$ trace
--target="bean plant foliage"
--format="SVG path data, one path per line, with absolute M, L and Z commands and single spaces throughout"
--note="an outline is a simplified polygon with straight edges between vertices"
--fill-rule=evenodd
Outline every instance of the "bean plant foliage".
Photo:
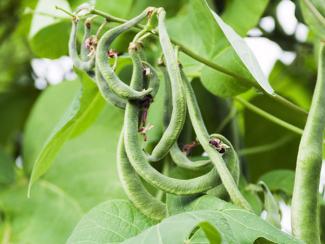
M 115 1 L 51 0 L 13 1 L 5 0 L 0 5 L 0 28 L 0 82 L 0 198 L 0 243 L 149 243 L 179 244 L 188 243 L 325 243 L 324 192 L 320 193 L 319 188 L 324 144 L 325 106 L 325 3 L 320 0 L 281 1 L 255 0 L 191 0 L 173 1 L 125 0 Z M 73 64 L 74 80 L 66 80 L 38 91 L 34 85 L 41 77 L 30 65 L 35 58 L 54 59 L 68 55 Z M 284 50 L 295 53 L 294 62 L 287 64 L 277 60 L 269 76 L 265 74 L 247 42 L 253 28 L 259 35 L 276 43 Z M 297 22 L 309 26 L 308 40 L 300 40 L 285 32 L 275 13 L 278 6 L 284 2 L 294 5 Z M 286 216 L 282 205 L 291 205 L 291 228 L 284 226 Z M 275 20 L 274 30 L 267 30 L 259 23 L 266 17 Z

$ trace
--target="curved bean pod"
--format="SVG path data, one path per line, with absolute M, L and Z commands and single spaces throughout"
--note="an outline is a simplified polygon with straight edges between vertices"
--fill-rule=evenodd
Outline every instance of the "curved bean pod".
M 191 170 L 200 170 L 212 162 L 209 160 L 202 160 L 193 162 L 181 151 L 178 145 L 177 140 L 172 147 L 171 147 L 169 152 L 171 157 L 173 161 L 178 167 Z M 168 127 L 167 126 L 169 121 L 170 121 L 171 107 L 172 105 L 170 101 L 171 101 L 171 89 L 169 77 L 165 67 L 161 65 L 161 70 L 164 76 L 165 80 L 165 90 L 164 109 L 165 107 L 164 116 L 164 126 Z
M 122 130 L 118 145 L 117 154 L 117 166 L 119 178 L 122 184 L 122 186 L 128 198 L 142 213 L 151 218 L 157 220 L 163 219 L 167 215 L 166 210 L 166 205 L 162 202 L 156 198 L 151 195 L 144 186 L 141 180 L 135 171 L 130 163 L 125 151 L 123 134 L 123 130 Z
M 228 168 L 237 186 L 239 184 L 240 172 L 240 165 L 238 156 L 233 146 L 229 140 L 222 135 L 220 134 L 211 134 L 210 137 L 212 139 L 217 139 L 221 140 L 222 143 L 226 144 L 229 148 L 225 150 L 225 152 L 222 157 Z M 222 195 L 228 194 L 224 186 L 220 185 L 208 191 L 208 194 L 214 195 L 219 197 Z
M 184 73 L 182 72 L 183 81 L 186 95 L 187 106 L 194 130 L 201 145 L 208 155 L 219 174 L 220 178 L 230 197 L 233 202 L 237 205 L 251 211 L 252 209 L 248 202 L 242 195 L 239 190 L 235 181 L 228 169 L 222 157 L 209 143 L 210 139 L 208 132 L 206 128 L 196 99 L 195 94 L 191 86 Z
M 86 45 L 86 42 L 89 37 L 90 39 L 91 33 L 91 22 L 88 20 L 86 20 L 84 24 L 84 33 L 80 50 L 80 56 L 82 61 L 86 61 L 89 60 L 89 56 L 88 58 L 89 51 Z
M 121 81 L 107 61 L 107 51 L 110 45 L 114 40 L 117 36 L 126 31 L 140 22 L 144 19 L 152 8 L 148 8 L 138 16 L 128 21 L 123 24 L 112 29 L 106 32 L 99 41 L 96 52 L 96 62 L 98 65 L 100 71 L 107 82 L 112 91 L 117 95 L 123 98 L 128 99 L 142 99 L 147 95 L 153 90 L 150 88 L 143 91 L 138 91 L 133 89 L 122 81 Z
M 159 90 L 160 82 L 157 72 L 153 66 L 149 63 L 145 61 L 142 61 L 144 68 L 148 68 L 150 73 L 148 75 L 149 81 L 148 88 L 151 88 L 152 90 L 150 94 L 154 98 L 158 91 Z
M 218 175 L 215 169 L 213 169 L 205 175 L 192 179 L 188 180 L 184 180 L 171 178 L 163 175 L 151 166 L 147 159 L 146 155 L 142 149 L 139 140 L 137 131 L 138 131 L 138 122 L 139 109 L 137 105 L 133 103 L 128 102 L 126 107 L 124 123 L 125 127 L 125 133 L 124 137 L 125 141 L 125 148 L 130 162 L 135 170 L 142 178 L 155 187 L 165 191 L 171 193 L 179 195 L 185 195 L 203 192 L 212 188 L 218 184 Z
M 113 105 L 122 109 L 125 109 L 126 104 L 126 100 L 118 96 L 114 93 L 113 93 L 109 87 L 109 86 L 104 78 L 100 72 L 98 68 L 98 65 L 96 65 L 96 72 L 95 70 L 96 76 L 96 82 L 99 90 L 105 100 Z
M 205 175 L 189 180 L 175 179 L 164 175 L 151 166 L 147 159 L 145 152 L 143 151 L 138 137 L 139 117 L 140 109 L 137 103 L 133 101 L 128 101 L 125 112 L 124 125 L 124 137 L 125 149 L 130 162 L 135 171 L 147 182 L 157 188 L 167 192 L 179 195 L 185 195 L 203 192 L 214 187 L 218 184 L 218 175 L 215 169 L 213 169 Z M 139 72 L 132 75 L 131 86 L 134 89 L 142 89 L 143 84 L 139 77 L 136 77 L 143 73 Z
M 73 18 L 72 21 L 72 28 L 70 33 L 69 44 L 69 55 L 71 58 L 73 62 L 74 66 L 85 71 L 89 71 L 93 69 L 95 64 L 95 56 L 89 57 L 91 58 L 87 61 L 82 61 L 79 56 L 77 49 L 77 31 L 79 23 L 79 19 L 77 18 Z
M 316 84 L 312 101 L 307 120 L 299 146 L 297 158 L 295 178 L 294 188 L 292 202 L 292 227 L 294 235 L 307 243 L 312 243 L 314 244 L 321 243 L 320 239 L 319 198 L 319 186 L 322 163 L 322 149 L 325 126 L 325 42 L 320 42 L 318 61 L 318 71 Z
M 188 158 L 180 149 L 177 143 L 175 143 L 170 149 L 170 155 L 173 161 L 178 167 L 191 170 L 200 170 L 204 168 L 208 165 L 211 164 L 211 160 L 207 159 L 208 160 L 203 160 L 193 161 Z
M 165 12 L 163 9 L 159 9 L 158 16 L 158 26 L 159 38 L 162 49 L 163 54 L 165 58 L 166 66 L 170 82 L 172 95 L 172 111 L 169 123 L 159 142 L 154 148 L 149 157 L 149 160 L 155 162 L 160 160 L 168 154 L 169 150 L 177 140 L 185 122 L 186 114 L 186 102 L 182 86 L 182 80 L 178 63 L 175 54 L 173 47 L 169 38 L 165 24 Z

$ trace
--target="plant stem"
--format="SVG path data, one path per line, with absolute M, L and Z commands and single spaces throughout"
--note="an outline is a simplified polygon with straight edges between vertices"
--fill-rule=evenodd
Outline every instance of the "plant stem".
M 325 125 L 325 46 L 321 41 L 319 57 L 317 81 L 307 122 L 300 142 L 297 160 L 294 189 L 292 201 L 292 227 L 294 235 L 307 243 L 320 244 L 320 227 L 318 190 L 319 186 L 320 176 L 322 161 L 322 144 Z
M 254 105 L 243 99 L 239 97 L 235 97 L 234 99 L 243 105 L 248 109 L 271 121 L 293 132 L 297 134 L 302 135 L 303 134 L 303 130 L 289 123 L 278 118 L 271 114 L 270 114 Z
M 293 137 L 292 135 L 288 135 L 276 141 L 271 143 L 257 146 L 245 148 L 238 151 L 238 155 L 241 156 L 253 155 L 255 154 L 264 153 L 268 151 L 274 150 L 282 146 L 292 139 Z
M 246 82 L 258 89 L 261 90 L 261 89 L 258 84 L 254 81 L 238 75 L 238 74 L 227 69 L 201 56 L 201 55 L 194 52 L 177 41 L 172 39 L 171 40 L 171 41 L 174 45 L 179 46 L 179 50 L 183 52 L 183 53 L 200 62 L 208 66 L 213 69 L 228 75 L 235 78 Z M 296 111 L 300 112 L 306 116 L 307 112 L 298 106 L 294 104 L 278 94 L 272 94 L 274 95 L 266 94 L 268 95 L 273 99 Z M 107 20 L 119 23 L 125 23 L 127 20 L 113 16 L 102 11 L 95 9 L 94 9 L 89 13 L 101 16 L 107 19 Z M 143 29 L 144 27 L 143 25 L 139 24 L 138 23 L 135 27 L 138 29 Z M 158 36 L 157 32 L 151 29 L 151 33 L 155 35 L 152 36 Z

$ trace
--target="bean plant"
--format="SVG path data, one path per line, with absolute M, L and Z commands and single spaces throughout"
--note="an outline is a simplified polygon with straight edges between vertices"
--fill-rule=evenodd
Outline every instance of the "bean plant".
M 201 0 L 179 1 L 119 1 L 88 3 L 39 0 L 36 6 L 29 8 L 27 12 L 33 17 L 29 36 L 30 47 L 35 56 L 54 58 L 68 53 L 78 81 L 66 81 L 43 91 L 33 108 L 25 127 L 23 135 L 22 166 L 14 167 L 7 155 L 0 150 L 1 165 L 0 180 L 0 235 L 3 243 L 162 243 L 166 244 L 201 243 L 325 243 L 325 195 L 319 191 L 324 146 L 325 110 L 325 5 L 322 0 L 301 0 L 295 2 L 297 18 L 307 24 L 311 32 L 308 44 L 280 42 L 281 47 L 294 49 L 293 44 L 310 50 L 309 63 L 303 67 L 315 66 L 312 76 L 298 65 L 288 78 L 280 80 L 285 68 L 280 62 L 275 65 L 269 79 L 265 76 L 253 53 L 242 37 L 256 25 L 264 12 L 272 13 L 278 1 L 211 1 Z M 291 207 L 291 229 L 284 229 L 283 204 Z M 307 57 L 296 56 L 297 61 L 306 62 Z M 311 82 L 310 99 L 306 99 Z

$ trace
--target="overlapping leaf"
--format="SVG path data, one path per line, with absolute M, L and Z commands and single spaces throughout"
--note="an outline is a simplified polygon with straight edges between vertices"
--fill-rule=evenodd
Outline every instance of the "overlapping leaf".
M 241 93 L 253 86 L 260 86 L 268 92 L 273 92 L 267 80 L 262 73 L 254 57 L 243 41 L 231 28 L 233 28 L 241 34 L 246 34 L 248 30 L 255 26 L 266 5 L 269 1 L 257 1 L 253 3 L 250 1 L 234 1 L 227 5 L 223 17 L 231 27 L 228 26 L 214 13 L 210 9 L 205 1 L 201 0 L 192 0 L 177 16 L 169 21 L 169 29 L 172 37 L 194 52 L 218 65 L 232 73 L 235 77 L 219 72 L 186 57 L 182 56 L 182 61 L 187 73 L 191 75 L 202 75 L 202 80 L 207 89 L 216 95 L 225 96 L 231 96 Z M 235 14 L 237 18 L 232 18 Z M 241 15 L 236 14 L 240 11 Z M 182 37 L 187 36 L 187 38 Z
M 49 1 L 45 0 L 39 0 L 34 12 L 29 34 L 29 42 L 32 49 L 35 54 L 40 57 L 53 58 L 57 58 L 63 55 L 67 54 L 68 46 L 67 46 L 69 34 L 70 27 L 70 23 L 69 19 L 66 14 L 55 9 L 55 6 L 58 6 L 70 11 L 70 7 L 69 3 L 65 0 L 53 0 Z
M 84 216 L 75 228 L 67 242 L 69 244 L 76 244 L 81 242 L 86 244 L 97 243 L 120 243 L 138 234 L 155 223 L 138 211 L 130 202 L 123 200 L 114 200 L 105 202 L 97 206 Z
M 211 196 L 205 196 L 189 204 L 188 209 L 193 211 L 186 212 L 167 218 L 160 223 L 146 230 L 139 235 L 124 242 L 125 244 L 132 243 L 166 243 L 182 244 L 191 237 L 192 232 L 196 227 L 200 227 L 205 233 L 206 238 L 210 239 L 210 243 L 253 243 L 257 238 L 262 238 L 275 243 L 302 243 L 269 224 L 254 214 Z M 205 210 L 194 210 L 196 209 L 207 209 Z
M 55 127 L 53 131 L 45 142 L 43 147 L 36 159 L 34 164 L 30 182 L 29 192 L 33 183 L 49 169 L 56 155 L 65 142 L 75 134 L 77 134 L 87 128 L 96 118 L 103 108 L 105 103 L 102 98 L 96 86 L 85 72 L 76 70 L 82 83 L 82 87 L 80 92 L 73 101 L 64 116 Z
M 27 199 L 26 195 L 27 187 L 27 182 L 25 181 L 0 193 L 1 205 L 0 209 L 4 218 L 4 222 L 0 221 L 0 240 L 4 243 L 18 244 L 25 243 L 44 243 L 51 244 L 64 243 L 75 225 L 81 217 L 83 213 L 78 203 L 58 187 L 46 181 L 40 181 L 35 186 L 35 194 L 32 199 Z
M 300 0 L 299 2 L 305 19 L 309 26 L 314 32 L 315 34 L 323 40 L 325 40 L 325 5 L 323 1 L 324 0 Z

